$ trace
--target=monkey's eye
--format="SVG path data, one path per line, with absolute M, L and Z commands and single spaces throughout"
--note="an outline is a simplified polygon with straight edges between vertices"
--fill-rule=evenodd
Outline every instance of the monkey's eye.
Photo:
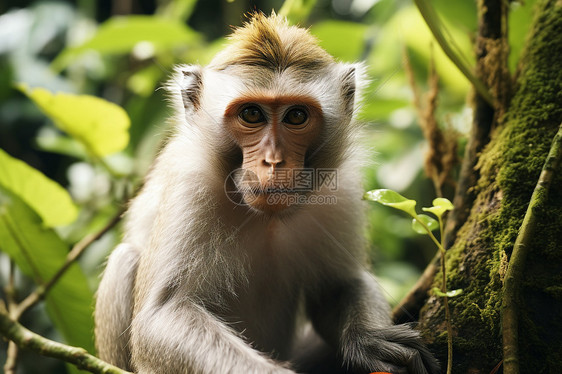
M 240 112 L 239 116 L 242 120 L 248 124 L 253 125 L 259 124 L 263 122 L 266 120 L 264 115 L 260 108 L 256 106 L 249 106 L 247 107 L 246 107 Z
M 283 120 L 284 123 L 294 126 L 298 126 L 302 125 L 306 122 L 308 118 L 308 114 L 307 113 L 304 109 L 300 108 L 293 108 L 287 112 Z

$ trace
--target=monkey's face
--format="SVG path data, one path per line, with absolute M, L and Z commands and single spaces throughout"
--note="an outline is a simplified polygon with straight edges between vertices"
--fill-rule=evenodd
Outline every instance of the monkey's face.
M 305 155 L 318 143 L 323 121 L 322 111 L 317 101 L 307 96 L 278 96 L 259 95 L 238 98 L 228 105 L 225 114 L 225 123 L 243 154 L 242 171 L 235 183 L 245 203 L 255 209 L 269 213 L 278 212 L 288 207 L 287 199 L 282 196 L 303 193 L 303 189 L 297 189 L 295 183 L 296 175 L 305 169 Z

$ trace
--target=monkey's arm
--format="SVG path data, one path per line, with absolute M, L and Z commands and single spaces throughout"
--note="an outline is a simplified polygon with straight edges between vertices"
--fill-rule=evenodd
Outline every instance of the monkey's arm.
M 132 325 L 132 356 L 134 366 L 139 374 L 150 373 L 199 373 L 210 374 L 221 373 L 244 374 L 288 374 L 294 372 L 281 366 L 253 349 L 230 329 L 226 324 L 194 302 L 173 297 L 161 305 L 145 304 L 134 318 Z
M 364 271 L 354 279 L 340 280 L 310 297 L 308 301 L 308 310 L 316 330 L 330 344 L 337 349 L 344 363 L 357 372 L 389 371 L 395 373 L 398 368 L 411 374 L 439 373 L 439 365 L 421 341 L 418 333 L 406 325 L 392 325 L 389 308 L 374 277 L 368 271 Z
M 121 368 L 130 370 L 129 335 L 129 328 L 133 311 L 133 293 L 134 281 L 138 265 L 139 253 L 136 248 L 127 243 L 121 243 L 112 253 L 108 260 L 107 266 L 97 292 L 95 314 L 95 326 L 96 346 L 98 354 L 101 358 Z

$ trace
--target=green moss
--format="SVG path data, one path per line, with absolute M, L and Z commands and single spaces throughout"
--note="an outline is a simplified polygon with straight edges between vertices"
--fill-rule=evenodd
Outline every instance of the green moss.
M 473 368 L 488 373 L 502 358 L 500 317 L 502 277 L 506 255 L 510 255 L 531 196 L 555 134 L 562 120 L 562 38 L 562 6 L 555 0 L 545 0 L 540 2 L 530 41 L 525 52 L 515 92 L 509 110 L 492 134 L 490 143 L 481 155 L 478 166 L 481 177 L 477 186 L 477 196 L 469 218 L 458 234 L 458 239 L 447 255 L 448 289 L 463 288 L 465 292 L 461 296 L 451 300 L 451 305 L 455 335 L 455 372 L 463 373 Z M 523 305 L 520 328 L 521 372 L 545 373 L 558 371 L 562 356 L 562 291 L 562 189 L 562 170 L 558 170 L 547 205 L 534 207 L 540 217 L 530 255 L 527 260 L 522 299 Z M 422 312 L 422 328 L 439 326 L 435 319 L 443 318 L 439 299 L 428 304 Z M 440 329 L 426 334 L 441 358 L 446 357 L 446 343 Z M 436 284 L 440 282 L 437 275 Z

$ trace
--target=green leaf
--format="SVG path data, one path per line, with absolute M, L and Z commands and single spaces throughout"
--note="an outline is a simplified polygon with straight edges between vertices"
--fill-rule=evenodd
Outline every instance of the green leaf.
M 57 134 L 53 133 L 53 134 L 40 135 L 35 138 L 35 142 L 38 148 L 45 151 L 73 157 L 78 159 L 87 160 L 88 156 L 83 146 L 75 139 L 66 135 Z
M 435 295 L 441 297 L 445 297 L 445 296 L 450 298 L 458 296 L 462 294 L 463 293 L 463 289 L 459 289 L 448 291 L 445 293 L 442 292 L 439 288 L 435 287 L 432 289 Z
M 413 230 L 420 234 L 428 234 L 426 227 L 431 231 L 439 229 L 439 223 L 434 219 L 429 216 L 421 214 L 412 220 L 412 226 Z
M 318 38 L 321 46 L 329 53 L 336 58 L 343 61 L 352 62 L 360 60 L 365 49 L 365 38 L 368 28 L 366 25 L 352 22 L 338 21 L 331 20 L 317 23 L 310 28 L 310 32 Z
M 457 1 L 451 4 L 450 0 L 432 0 L 433 5 L 444 21 L 448 21 L 448 23 L 468 32 L 475 32 L 477 25 L 477 9 L 476 2 L 470 1 Z
M 117 105 L 97 97 L 86 95 L 77 95 L 62 93 L 53 94 L 48 90 L 41 88 L 30 89 L 22 84 L 17 87 L 31 99 L 41 110 L 45 114 L 52 119 L 56 126 L 82 143 L 91 154 L 100 157 L 123 150 L 128 145 L 130 121 L 127 112 Z
M 43 284 L 52 277 L 65 261 L 69 248 L 53 230 L 44 226 L 40 217 L 16 195 L 0 186 L 0 237 L 1 249 L 12 258 L 21 271 L 32 279 L 38 284 Z M 93 294 L 79 265 L 75 262 L 46 295 L 46 309 L 53 322 L 68 344 L 81 347 L 93 353 L 94 349 L 92 337 L 93 326 L 92 309 Z
M 431 207 L 425 208 L 427 207 L 422 208 L 422 210 L 432 213 L 436 216 L 440 218 L 441 218 L 445 211 L 448 211 L 453 209 L 453 205 L 448 199 L 444 198 L 437 198 L 433 200 L 433 206 Z
M 120 16 L 111 18 L 100 26 L 93 38 L 81 45 L 65 49 L 53 62 L 52 66 L 56 70 L 62 70 L 72 59 L 88 50 L 94 50 L 102 54 L 124 54 L 131 53 L 135 47 L 144 49 L 143 54 L 150 54 L 167 50 L 177 46 L 184 47 L 194 43 L 198 43 L 201 39 L 200 35 L 186 26 L 181 22 L 157 16 L 131 15 L 129 16 Z
M 418 216 L 415 211 L 416 201 L 412 200 L 406 198 L 394 191 L 387 189 L 379 189 L 366 192 L 363 197 L 364 199 L 378 202 L 384 205 L 392 207 L 403 211 L 414 217 Z
M 197 0 L 176 0 L 165 3 L 159 3 L 162 4 L 158 6 L 157 13 L 162 17 L 180 21 L 186 21 L 192 14 L 194 9 L 197 4 Z
M 371 94 L 364 102 L 359 113 L 359 119 L 367 121 L 379 121 L 388 118 L 394 111 L 411 106 L 411 101 L 399 98 L 387 98 Z M 372 91 L 376 90 L 376 86 L 373 86 Z
M 74 221 L 78 214 L 78 210 L 67 191 L 58 184 L 24 162 L 12 157 L 0 149 L 0 186 L 8 190 L 17 195 L 39 215 L 46 226 L 51 227 L 68 224 Z
M 298 24 L 303 22 L 307 20 L 312 10 L 316 4 L 317 0 L 285 0 L 280 10 L 279 11 L 279 15 L 284 16 L 289 20 L 291 24 Z
M 449 199 L 445 198 L 438 197 L 432 201 L 433 205 L 437 207 L 441 207 L 447 210 L 451 210 L 453 209 L 453 205 Z

